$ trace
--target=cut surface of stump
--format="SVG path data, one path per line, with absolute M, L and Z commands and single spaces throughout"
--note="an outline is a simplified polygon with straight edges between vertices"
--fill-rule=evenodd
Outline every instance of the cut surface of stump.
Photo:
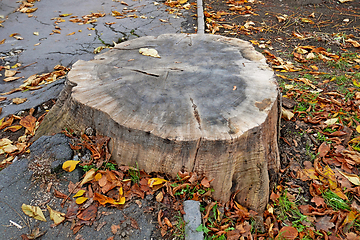
M 54 108 L 49 112 L 39 129 L 36 135 L 51 134 L 67 127 L 77 131 L 83 131 L 87 127 L 92 127 L 99 134 L 111 137 L 110 147 L 113 159 L 119 164 L 133 166 L 137 163 L 140 169 L 150 172 L 162 172 L 175 176 L 180 170 L 193 171 L 205 175 L 209 179 L 215 179 L 211 183 L 214 189 L 213 197 L 217 200 L 224 202 L 228 200 L 232 192 L 237 192 L 236 198 L 241 204 L 254 210 L 261 211 L 265 208 L 269 195 L 269 184 L 277 175 L 279 168 L 279 161 L 277 141 L 278 133 L 279 95 L 272 70 L 267 66 L 264 57 L 253 49 L 250 43 L 241 40 L 212 35 L 165 34 L 157 37 L 144 37 L 122 43 L 105 53 L 96 56 L 93 61 L 77 61 L 68 75 L 68 82 Z M 156 49 L 160 57 L 145 56 L 139 53 L 140 48 Z

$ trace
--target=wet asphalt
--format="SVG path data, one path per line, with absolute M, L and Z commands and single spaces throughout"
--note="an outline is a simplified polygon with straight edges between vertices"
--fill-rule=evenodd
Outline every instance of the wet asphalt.
M 12 70 L 18 70 L 16 77 L 22 77 L 17 80 L 9 82 L 4 82 L 5 75 L 4 70 L 0 71 L 0 95 L 20 86 L 31 75 L 51 72 L 55 66 L 59 64 L 70 68 L 78 60 L 92 60 L 95 55 L 94 50 L 99 47 L 106 46 L 144 36 L 155 36 L 166 33 L 195 33 L 198 21 L 193 17 L 197 10 L 177 10 L 173 11 L 162 2 L 147 0 L 50 0 L 34 1 L 34 6 L 28 8 L 38 8 L 33 13 L 25 13 L 18 11 L 21 3 L 14 0 L 0 0 L 0 66 L 8 66 Z M 21 235 L 30 231 L 25 222 L 29 220 L 31 229 L 39 229 L 46 232 L 40 239 L 107 239 L 112 236 L 116 239 L 158 239 L 159 233 L 153 220 L 153 216 L 137 210 L 138 206 L 133 204 L 123 211 L 105 209 L 100 211 L 104 213 L 99 222 L 103 227 L 96 226 L 86 227 L 74 235 L 70 228 L 69 223 L 53 228 L 49 216 L 44 213 L 49 222 L 40 222 L 25 216 L 21 210 L 22 203 L 35 205 L 40 202 L 45 203 L 48 198 L 49 204 L 55 207 L 59 205 L 42 187 L 40 183 L 34 182 L 32 178 L 33 174 L 28 168 L 29 162 L 34 161 L 34 157 L 49 153 L 55 155 L 55 160 L 64 161 L 71 158 L 72 150 L 68 148 L 67 139 L 57 135 L 46 139 L 40 138 L 38 143 L 34 143 L 31 150 L 33 154 L 28 158 L 18 157 L 14 163 L 0 172 L 0 239 L 21 239 Z M 0 102 L 0 119 L 11 114 L 16 114 L 22 110 L 33 108 L 48 100 L 57 98 L 64 86 L 65 77 L 37 90 L 20 91 L 10 94 L 0 96 L 7 99 Z M 82 174 L 74 172 L 63 177 L 58 187 L 65 192 L 69 181 L 78 182 Z M 140 229 L 134 229 L 127 223 L 126 216 L 133 216 L 138 222 Z M 112 234 L 110 227 L 114 224 L 118 224 L 122 227 L 117 234 Z M 13 98 L 27 98 L 26 102 L 17 105 L 11 102 Z M 152 199 L 141 200 L 144 208 L 153 202 Z M 21 225 L 21 229 L 15 226 L 11 221 Z M 66 209 L 55 209 L 64 212 Z M 15 64 L 22 65 L 12 68 Z M 109 50 L 105 48 L 102 52 Z

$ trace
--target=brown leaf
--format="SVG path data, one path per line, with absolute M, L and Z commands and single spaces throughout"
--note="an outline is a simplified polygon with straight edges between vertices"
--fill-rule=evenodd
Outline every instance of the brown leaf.
M 77 218 L 81 219 L 82 220 L 88 221 L 95 218 L 97 214 L 97 206 L 93 204 L 93 205 L 90 206 L 79 214 L 78 213 Z
M 325 142 L 323 142 L 320 146 L 318 150 L 319 157 L 321 158 L 325 156 L 330 150 L 330 145 L 329 145 Z
M 55 197 L 64 199 L 67 198 L 67 195 L 55 189 L 54 190 L 54 195 Z
M 14 81 L 19 79 L 22 77 L 6 77 L 8 78 L 4 78 L 3 81 L 8 82 Z
M 298 232 L 296 228 L 288 226 L 286 226 L 280 229 L 279 233 L 275 239 L 278 240 L 282 239 L 285 240 L 291 240 L 295 239 L 298 235 Z
M 36 125 L 36 120 L 38 120 L 34 117 L 30 115 L 29 115 L 25 117 L 20 120 L 20 125 L 24 126 L 30 133 L 33 133 Z
M 13 97 L 12 102 L 16 104 L 20 104 L 26 102 L 27 100 L 27 98 L 14 98 Z
M 210 182 L 214 180 L 209 181 L 205 176 L 201 181 L 201 186 L 202 184 L 205 188 L 209 188 L 210 186 Z
M 157 194 L 156 199 L 157 202 L 162 202 L 163 198 L 163 193 L 161 191 Z
M 350 232 L 346 234 L 346 239 L 349 240 L 360 240 L 360 237 L 356 234 L 352 232 Z
M 335 226 L 335 224 L 331 222 L 330 223 L 331 217 L 332 216 L 323 216 L 325 217 L 321 217 L 317 218 L 317 223 L 316 221 L 315 226 L 317 230 L 321 230 L 328 231 Z
M 120 229 L 120 225 L 112 225 L 111 228 L 112 233 L 115 234 L 116 234 L 119 229 Z
M 170 221 L 167 217 L 164 217 L 164 221 L 167 226 L 171 228 L 173 227 L 172 223 Z
M 325 206 L 325 202 L 323 198 L 318 196 L 314 196 L 316 197 L 312 198 L 311 202 L 314 202 L 318 208 L 320 206 Z
M 138 224 L 136 220 L 132 218 L 130 218 L 131 224 L 132 227 L 136 229 L 140 229 Z

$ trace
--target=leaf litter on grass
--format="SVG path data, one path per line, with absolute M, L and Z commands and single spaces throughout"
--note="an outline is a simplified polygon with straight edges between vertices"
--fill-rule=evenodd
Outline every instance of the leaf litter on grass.
M 359 238 L 360 234 L 360 194 L 359 189 L 360 139 L 359 132 L 360 112 L 359 108 L 360 98 L 360 60 L 358 16 L 360 5 L 358 1 L 340 2 L 331 0 L 300 5 L 303 1 L 241 1 L 205 1 L 206 32 L 249 40 L 258 51 L 262 52 L 268 63 L 274 70 L 279 83 L 283 103 L 280 142 L 281 163 L 280 178 L 277 186 L 272 191 L 269 204 L 263 216 L 263 229 L 252 228 L 251 239 L 342 239 Z M 238 235 L 227 234 L 229 239 L 239 239 Z M 211 227 L 207 234 L 215 234 Z M 241 236 L 249 240 L 249 236 Z

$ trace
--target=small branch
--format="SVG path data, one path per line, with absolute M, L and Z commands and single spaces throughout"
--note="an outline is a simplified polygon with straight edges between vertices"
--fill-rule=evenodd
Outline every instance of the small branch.
M 37 63 L 38 62 L 33 62 L 33 63 L 23 66 L 17 69 L 19 70 L 23 69 L 27 67 Z

